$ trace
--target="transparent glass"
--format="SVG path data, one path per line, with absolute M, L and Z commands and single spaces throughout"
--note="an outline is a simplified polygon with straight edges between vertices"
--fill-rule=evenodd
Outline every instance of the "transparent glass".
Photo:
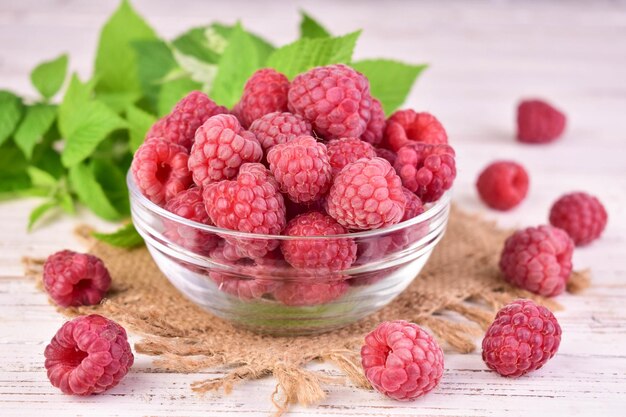
M 159 268 L 175 287 L 189 299 L 215 315 L 256 332 L 284 335 L 301 335 L 327 331 L 347 325 L 383 307 L 395 298 L 416 278 L 445 232 L 450 208 L 450 191 L 437 202 L 429 205 L 424 213 L 410 220 L 382 229 L 339 235 L 299 237 L 251 234 L 224 229 L 191 221 L 169 212 L 153 203 L 141 194 L 129 173 L 127 180 L 130 196 L 132 218 L 136 228 L 145 240 L 148 249 Z M 331 253 L 336 249 L 356 254 L 354 263 L 346 270 L 315 269 L 296 269 L 284 260 L 280 247 L 285 245 L 314 245 Z

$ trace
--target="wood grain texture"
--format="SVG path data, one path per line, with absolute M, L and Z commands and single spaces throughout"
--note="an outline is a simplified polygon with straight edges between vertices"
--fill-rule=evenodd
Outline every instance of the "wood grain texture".
M 365 29 L 356 51 L 358 57 L 387 57 L 431 64 L 411 94 L 408 106 L 431 111 L 444 122 L 459 157 L 459 177 L 454 190 L 458 205 L 498 221 L 503 226 L 524 226 L 545 222 L 550 204 L 565 191 L 591 190 L 606 204 L 610 219 L 603 239 L 575 252 L 575 267 L 593 269 L 593 286 L 581 296 L 559 296 L 566 309 L 556 314 L 565 332 L 559 353 L 545 368 L 518 380 L 505 379 L 487 371 L 478 353 L 466 355 L 447 353 L 445 377 L 437 391 L 414 403 L 395 403 L 374 393 L 350 387 L 327 386 L 328 399 L 314 408 L 294 407 L 291 416 L 478 416 L 625 415 L 626 399 L 626 159 L 626 3 L 622 2 L 422 2 L 335 2 L 328 0 L 300 4 L 337 34 L 361 28 Z M 240 386 L 229 396 L 218 393 L 201 398 L 190 392 L 189 383 L 220 372 L 185 375 L 155 372 L 148 357 L 139 355 L 132 372 L 118 387 L 103 395 L 80 399 L 62 395 L 46 381 L 42 350 L 64 320 L 28 280 L 22 278 L 21 255 L 42 256 L 65 247 L 81 249 L 70 233 L 78 220 L 63 218 L 26 235 L 27 212 L 35 206 L 36 199 L 0 203 L 0 415 L 163 416 L 267 416 L 273 409 L 267 393 L 273 391 L 274 381 L 267 379 Z M 0 0 L 0 87 L 33 95 L 27 74 L 40 61 L 69 51 L 71 68 L 86 76 L 90 73 L 98 29 L 116 5 L 116 1 L 92 2 L 73 0 Z M 186 28 L 217 19 L 230 23 L 241 17 L 246 26 L 281 44 L 296 37 L 298 7 L 295 3 L 239 1 L 228 2 L 137 0 L 133 2 L 163 37 L 171 37 Z M 486 210 L 477 199 L 473 184 L 477 174 L 489 161 L 508 157 L 523 163 L 531 174 L 531 193 L 525 202 L 511 213 L 501 214 Z M 514 106 L 521 96 L 545 96 L 564 108 L 570 118 L 566 137 L 549 147 L 520 146 L 513 139 Z M 115 228 L 82 212 L 80 219 L 107 230 Z M 331 374 L 339 374 L 331 366 L 315 365 Z

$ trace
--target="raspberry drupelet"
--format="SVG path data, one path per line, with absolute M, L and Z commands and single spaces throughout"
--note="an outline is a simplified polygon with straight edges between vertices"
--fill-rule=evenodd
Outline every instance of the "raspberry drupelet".
M 483 170 L 477 179 L 476 186 L 481 199 L 491 208 L 504 211 L 509 210 L 521 203 L 528 193 L 529 183 L 529 178 L 527 173 L 523 166 L 515 162 L 509 161 L 497 161 L 492 163 Z
M 595 197 L 583 192 L 574 192 L 563 196 L 556 201 L 551 208 L 549 217 L 551 225 L 565 230 L 577 246 L 586 245 L 597 239 L 602 233 L 606 226 L 608 218 L 607 212 L 601 202 Z
M 424 112 L 419 113 L 410 109 L 405 110 L 400 110 L 391 115 L 386 124 L 385 131 L 385 142 L 391 149 L 397 152 L 402 146 L 412 142 L 417 142 L 431 144 L 448 144 L 447 134 L 441 123 L 431 114 Z
M 236 106 L 235 112 L 240 120 L 242 125 L 247 128 L 256 120 L 269 113 L 287 111 L 287 95 L 290 85 L 287 77 L 283 74 L 271 68 L 265 68 L 257 71 L 246 81 L 241 99 Z

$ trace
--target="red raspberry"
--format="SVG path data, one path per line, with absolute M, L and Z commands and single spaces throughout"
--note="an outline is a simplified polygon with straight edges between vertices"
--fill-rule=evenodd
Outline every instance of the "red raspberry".
M 45 349 L 45 366 L 50 382 L 66 394 L 83 395 L 88 395 L 101 393 L 117 385 L 127 373 L 134 361 L 134 357 L 127 339 L 127 334 L 122 326 L 100 315 L 80 316 L 64 324 L 57 332 Z
M 372 98 L 372 103 L 370 111 L 371 115 L 370 121 L 368 123 L 365 132 L 361 136 L 361 140 L 369 143 L 375 146 L 379 144 L 382 140 L 386 122 L 385 114 L 379 100 Z
M 506 377 L 519 377 L 540 368 L 556 354 L 560 343 L 562 331 L 556 318 L 547 308 L 540 306 L 529 300 L 516 300 L 499 310 L 494 321 L 488 329 L 482 343 L 482 357 L 489 368 Z
M 261 145 L 264 151 L 269 150 L 272 146 L 288 142 L 302 135 L 312 135 L 311 127 L 309 123 L 299 115 L 295 115 L 287 112 L 276 112 L 267 114 L 260 118 L 255 120 L 250 126 L 250 132 L 254 133 Z
M 537 227 L 530 227 L 516 232 L 506 240 L 500 259 L 500 268 L 506 280 L 522 288 L 540 295 L 549 297 L 557 295 L 563 292 L 572 270 L 572 256 L 574 245 L 567 233 L 560 229 L 550 226 L 541 226 Z
M 424 203 L 438 200 L 446 190 L 450 189 L 456 176 L 455 155 L 454 149 L 447 145 L 432 145 L 420 143 L 411 143 L 398 150 L 395 168 L 402 181 L 403 185 L 418 196 Z
M 518 105 L 517 114 L 517 123 L 518 129 L 517 134 L 517 138 L 520 142 L 529 143 L 547 143 L 552 142 L 562 135 L 566 124 L 566 116 L 548 103 L 541 100 L 525 100 Z
M 342 297 L 349 290 L 349 284 L 343 280 L 336 280 L 324 282 L 285 282 L 276 289 L 273 294 L 278 301 L 288 306 L 311 306 L 329 303 Z
M 331 168 L 326 146 L 316 141 L 312 136 L 304 135 L 284 144 L 274 145 L 267 154 L 270 170 L 280 185 L 281 191 L 287 194 L 292 201 L 299 203 L 308 203 L 318 200 L 328 191 L 332 179 Z
M 269 113 L 287 111 L 287 93 L 289 89 L 289 81 L 286 76 L 270 68 L 266 68 L 256 71 L 247 81 L 240 101 L 236 106 L 236 112 L 243 126 L 248 127 L 257 119 Z
M 406 202 L 400 179 L 387 161 L 381 158 L 376 157 L 371 159 L 362 159 L 347 165 L 335 178 L 327 199 L 327 212 L 345 228 L 363 230 L 376 229 L 398 223 L 402 219 Z
M 326 139 L 331 139 L 343 137 L 360 137 L 365 131 L 371 117 L 370 112 L 372 101 L 369 88 L 369 82 L 365 76 L 345 65 L 339 64 L 321 67 L 317 67 L 297 76 L 293 81 L 288 93 L 288 105 L 291 112 L 302 116 L 311 123 L 315 132 Z
M 504 211 L 512 209 L 516 206 L 526 197 L 529 186 L 529 178 L 527 173 L 523 166 L 515 162 L 509 161 L 498 161 L 490 164 L 482 171 L 477 180 L 476 185 L 479 194 L 482 200 L 491 208 Z
M 401 221 L 405 221 L 413 218 L 421 214 L 425 211 L 423 204 L 420 198 L 408 189 L 403 186 L 403 190 L 406 200 L 406 204 L 404 214 Z
M 365 343 L 361 349 L 361 358 L 366 377 L 376 390 L 393 399 L 402 401 L 413 400 L 429 392 L 437 386 L 443 374 L 444 368 L 444 362 L 443 351 L 435 340 L 425 331 L 415 324 L 402 320 L 395 320 L 382 323 L 365 337 Z
M 184 147 L 164 140 L 152 138 L 142 144 L 135 153 L 131 166 L 134 180 L 141 193 L 154 203 L 162 206 L 170 199 L 187 188 L 191 183 L 191 175 L 188 168 L 188 153 Z
M 286 211 L 283 197 L 278 190 L 268 171 L 260 164 L 243 164 L 236 180 L 226 180 L 210 184 L 203 190 L 203 197 L 207 211 L 211 220 L 216 226 L 237 231 L 260 234 L 280 234 L 286 223 Z M 278 246 L 278 241 L 265 239 L 237 238 L 228 237 L 229 242 L 237 246 L 241 253 L 250 258 L 256 258 L 261 257 Z
M 600 201 L 595 197 L 582 192 L 576 192 L 562 196 L 556 201 L 552 207 L 550 213 L 550 223 L 554 226 L 562 229 L 566 231 L 577 246 L 585 245 L 597 239 L 602 233 L 607 223 L 608 217 L 606 210 Z
M 287 219 L 288 221 L 292 219 L 301 214 L 307 213 L 311 211 L 318 211 L 325 212 L 325 199 L 323 196 L 322 198 L 313 202 L 309 203 L 300 204 L 294 202 L 289 199 L 285 200 L 287 215 Z
M 165 236 L 182 246 L 194 252 L 206 255 L 216 246 L 219 240 L 218 236 L 213 233 L 205 231 L 170 220 L 164 220 L 165 229 Z M 202 190 L 195 187 L 182 192 L 167 202 L 165 209 L 179 216 L 199 223 L 212 225 L 211 221 L 205 208 L 202 196 Z
M 94 255 L 77 253 L 69 250 L 63 250 L 49 256 L 44 264 L 43 281 L 45 289 L 52 299 L 60 306 L 64 307 L 99 304 L 111 285 L 111 277 L 103 262 Z
M 378 157 L 385 159 L 393 166 L 395 165 L 395 162 L 397 158 L 397 154 L 393 151 L 387 149 L 381 148 L 376 148 L 375 150 Z
M 332 140 L 326 144 L 333 174 L 336 175 L 346 165 L 362 158 L 370 159 L 377 156 L 376 152 L 370 144 L 357 138 L 344 138 Z
M 295 268 L 304 269 L 322 269 L 334 271 L 344 270 L 350 267 L 356 258 L 357 246 L 353 239 L 346 238 L 326 239 L 314 240 L 308 239 L 283 241 L 280 246 L 286 261 Z M 315 236 L 338 235 L 348 233 L 345 229 L 331 217 L 319 212 L 309 212 L 296 217 L 289 222 L 282 234 L 288 236 Z
M 402 147 L 408 143 L 417 142 L 429 144 L 447 144 L 448 142 L 446 131 L 439 121 L 431 114 L 425 112 L 417 113 L 411 109 L 397 111 L 391 115 L 386 125 L 385 132 L 385 139 L 391 149 L 397 151 Z
M 196 132 L 195 141 L 189 159 L 189 168 L 193 175 L 193 180 L 198 186 L 203 187 L 212 182 L 234 178 L 243 163 L 260 161 L 263 155 L 263 151 L 254 134 L 243 129 L 234 115 L 217 115 L 206 121 Z
M 217 114 L 228 113 L 228 109 L 222 106 L 219 106 L 203 93 L 199 91 L 193 91 L 179 101 L 170 113 L 156 122 L 147 133 L 146 138 L 156 137 L 183 146 L 189 151 L 193 143 L 196 130 L 209 118 Z

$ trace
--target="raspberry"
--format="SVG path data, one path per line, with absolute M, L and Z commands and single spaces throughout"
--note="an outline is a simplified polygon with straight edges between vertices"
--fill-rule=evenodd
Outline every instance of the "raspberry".
M 249 130 L 254 133 L 261 145 L 264 151 L 269 150 L 272 146 L 288 142 L 302 135 L 312 135 L 311 127 L 309 123 L 299 115 L 294 115 L 287 112 L 274 112 L 265 115 L 251 123 Z
M 550 226 L 540 226 L 527 228 L 516 232 L 506 240 L 499 264 L 506 280 L 522 288 L 543 296 L 554 296 L 563 292 L 572 270 L 572 256 L 574 245 L 567 233 L 560 229 Z
M 370 144 L 357 138 L 343 138 L 332 140 L 327 143 L 327 148 L 333 175 L 335 175 L 346 165 L 359 159 L 364 158 L 370 159 L 377 156 L 376 152 Z
M 556 354 L 560 343 L 562 331 L 556 318 L 547 308 L 540 306 L 529 300 L 516 300 L 499 310 L 494 321 L 488 329 L 482 343 L 482 357 L 489 368 L 506 377 L 519 377 L 540 368 Z
M 424 203 L 438 200 L 446 190 L 450 189 L 456 176 L 455 155 L 454 149 L 447 145 L 434 145 L 419 143 L 411 143 L 404 146 L 398 151 L 395 168 L 402 181 L 403 185 L 418 196 Z
M 376 146 L 382 141 L 386 123 L 385 116 L 382 106 L 379 100 L 372 98 L 372 102 L 370 111 L 371 113 L 371 117 L 364 132 L 361 136 L 362 140 Z
M 103 262 L 94 255 L 77 253 L 69 250 L 63 250 L 48 257 L 44 265 L 43 279 L 44 287 L 52 299 L 60 306 L 64 307 L 99 304 L 111 285 L 111 277 Z
M 288 93 L 288 105 L 291 112 L 302 116 L 311 123 L 315 132 L 326 139 L 331 139 L 343 137 L 360 137 L 365 131 L 371 117 L 370 110 L 372 103 L 369 87 L 369 82 L 366 77 L 346 65 L 339 64 L 321 67 L 317 67 L 297 76 L 293 81 Z
M 311 306 L 329 303 L 342 297 L 349 290 L 349 284 L 343 280 L 336 280 L 324 282 L 285 282 L 276 289 L 273 294 L 278 301 L 288 306 Z
M 57 332 L 45 349 L 45 366 L 50 382 L 66 394 L 83 395 L 88 395 L 101 393 L 117 385 L 126 374 L 133 364 L 134 358 L 124 328 L 118 324 L 102 316 L 94 314 L 86 316 L 80 316 L 64 324 Z
M 425 331 L 415 324 L 402 320 L 395 320 L 381 323 L 365 337 L 365 343 L 361 349 L 361 361 L 367 379 L 377 391 L 393 399 L 402 401 L 413 400 L 429 392 L 437 386 L 443 374 L 444 368 L 443 351 L 435 340 Z
M 518 141 L 526 143 L 548 143 L 552 142 L 560 137 L 565 129 L 566 117 L 563 113 L 546 102 L 541 100 L 525 100 L 518 105 L 517 112 L 517 137 Z
M 136 152 L 131 165 L 131 169 L 135 183 L 144 196 L 156 204 L 162 206 L 170 199 L 185 189 L 191 184 L 191 175 L 188 168 L 188 153 L 184 147 L 161 139 L 152 138 L 143 143 Z
M 287 216 L 287 220 L 290 220 L 301 214 L 307 213 L 311 211 L 318 211 L 325 212 L 325 198 L 323 197 L 313 202 L 301 204 L 294 202 L 287 198 L 285 201 Z
M 289 240 L 281 242 L 281 249 L 286 261 L 295 268 L 304 269 L 321 269 L 335 271 L 347 269 L 352 265 L 356 257 L 357 246 L 353 239 L 345 238 L 327 239 L 313 240 L 309 239 L 297 240 Z M 348 233 L 345 229 L 331 217 L 319 212 L 309 212 L 296 217 L 289 222 L 282 234 L 288 236 L 315 236 L 338 235 Z
M 189 168 L 193 175 L 193 180 L 199 187 L 203 187 L 212 182 L 234 178 L 243 163 L 260 161 L 263 155 L 262 149 L 253 133 L 243 129 L 234 115 L 217 115 L 206 121 L 196 132 L 195 141 L 189 159 Z
M 201 254 L 206 255 L 217 245 L 219 238 L 215 234 L 169 220 L 164 220 L 165 230 L 165 236 L 182 246 L 194 252 Z M 179 216 L 199 223 L 212 225 L 211 221 L 205 208 L 201 190 L 195 187 L 182 192 L 167 202 L 165 209 Z
M 417 113 L 411 109 L 397 111 L 391 115 L 387 122 L 385 130 L 385 139 L 391 149 L 397 151 L 403 146 L 409 143 L 416 142 L 431 144 L 447 144 L 448 142 L 446 131 L 439 121 L 431 114 L 425 112 Z
M 490 164 L 482 171 L 477 180 L 476 185 L 479 194 L 482 200 L 491 208 L 504 211 L 512 209 L 516 206 L 526 197 L 529 186 L 529 178 L 527 173 L 523 166 L 515 162 L 509 161 L 498 161 Z
M 170 114 L 162 118 L 153 125 L 147 133 L 146 138 L 156 137 L 183 146 L 189 151 L 193 143 L 196 130 L 209 118 L 217 114 L 228 113 L 228 110 L 224 106 L 219 106 L 203 93 L 198 91 L 192 91 L 177 103 Z
M 322 197 L 329 189 L 332 177 L 329 158 L 325 145 L 316 141 L 312 136 L 304 135 L 286 143 L 277 145 L 271 148 L 267 155 L 270 170 L 280 185 L 281 191 L 287 194 L 290 199 L 297 203 L 306 203 L 315 201 Z
M 608 217 L 606 210 L 600 201 L 595 197 L 582 192 L 576 192 L 562 196 L 556 201 L 552 207 L 550 213 L 550 223 L 554 226 L 562 229 L 566 231 L 572 239 L 576 245 L 586 245 L 599 237 L 605 228 Z
M 401 221 L 405 221 L 413 218 L 425 211 L 423 204 L 420 198 L 408 189 L 403 186 L 403 192 L 406 198 L 406 202 L 404 214 Z
M 257 119 L 269 113 L 287 111 L 287 93 L 289 89 L 289 82 L 286 76 L 273 69 L 266 68 L 256 71 L 247 81 L 240 101 L 236 106 L 236 112 L 243 126 L 248 127 Z
M 395 162 L 397 158 L 397 154 L 393 151 L 387 149 L 381 148 L 376 148 L 375 150 L 378 157 L 385 159 L 393 166 L 395 165 Z
M 363 230 L 376 229 L 397 223 L 402 219 L 406 202 L 400 179 L 387 161 L 381 158 L 376 157 L 371 159 L 362 159 L 347 165 L 342 170 L 335 178 L 327 199 L 327 212 L 345 228 Z
M 203 190 L 203 197 L 207 211 L 212 222 L 219 227 L 244 232 L 262 234 L 280 234 L 286 223 L 286 211 L 283 197 L 278 190 L 268 171 L 260 164 L 243 164 L 236 180 L 225 180 L 210 184 Z M 228 237 L 230 243 L 237 246 L 241 253 L 248 257 L 255 258 L 261 257 L 278 246 L 278 241 L 263 239 L 240 238 Z

